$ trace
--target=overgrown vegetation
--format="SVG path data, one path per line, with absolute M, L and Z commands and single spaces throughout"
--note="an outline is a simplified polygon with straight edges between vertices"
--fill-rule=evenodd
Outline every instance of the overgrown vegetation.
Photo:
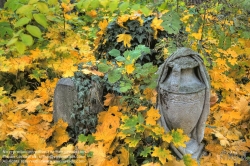
M 18 0 L 8 0 L 0 11 L 0 136 L 0 150 L 1 164 L 6 161 L 8 165 L 35 165 L 38 161 L 40 165 L 110 165 L 197 165 L 190 155 L 186 155 L 182 160 L 178 160 L 168 148 L 170 143 L 181 146 L 189 139 L 180 128 L 167 133 L 156 123 L 160 116 L 158 112 L 154 107 L 156 102 L 155 82 L 158 65 L 180 46 L 190 47 L 202 55 L 210 76 L 212 85 L 211 108 L 204 139 L 206 143 L 205 149 L 208 153 L 200 159 L 200 165 L 225 165 L 229 166 L 243 162 L 249 162 L 249 150 L 250 146 L 249 121 L 250 83 L 249 79 L 250 51 L 250 18 L 249 13 L 250 3 L 246 0 L 208 1 L 195 6 L 187 6 L 183 1 L 177 0 L 166 1 L 158 0 L 153 3 L 148 1 L 90 0 L 80 0 L 72 3 L 68 0 Z M 105 84 L 104 111 L 98 114 L 98 123 L 93 116 L 93 124 L 82 122 L 83 129 L 77 129 L 76 143 L 71 141 L 67 128 L 67 123 L 60 121 L 54 124 L 52 120 L 54 87 L 60 77 L 74 77 L 78 83 L 80 88 L 89 84 L 81 80 L 98 80 Z M 76 108 L 85 117 L 91 111 L 84 107 L 84 102 Z M 87 131 L 83 130 L 86 126 L 90 126 Z

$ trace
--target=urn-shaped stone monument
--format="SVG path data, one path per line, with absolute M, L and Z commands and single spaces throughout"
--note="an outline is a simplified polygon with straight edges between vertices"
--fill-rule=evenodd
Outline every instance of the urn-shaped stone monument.
M 204 145 L 205 144 L 201 143 L 204 136 L 205 123 L 207 119 L 209 113 L 210 105 L 209 101 L 210 97 L 210 88 L 209 77 L 203 63 L 203 61 L 199 54 L 188 48 L 180 48 L 167 59 L 160 67 L 158 71 L 159 76 L 157 89 L 158 93 L 157 103 L 157 107 L 160 111 L 161 115 L 161 119 L 159 121 L 160 125 L 162 125 L 166 131 L 170 131 L 173 129 L 182 128 L 185 134 L 187 134 L 191 138 L 189 142 L 186 143 L 186 148 L 180 147 L 176 148 L 172 144 L 171 147 L 178 157 L 182 158 L 186 154 L 192 154 L 192 158 L 198 159 L 200 156 Z

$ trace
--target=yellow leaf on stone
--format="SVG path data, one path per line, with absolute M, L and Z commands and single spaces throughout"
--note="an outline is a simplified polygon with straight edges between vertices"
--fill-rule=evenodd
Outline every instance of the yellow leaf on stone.
M 123 42 L 124 46 L 127 47 L 131 47 L 130 41 L 132 40 L 132 36 L 128 34 L 121 34 L 117 35 L 118 39 L 117 37 L 117 42 Z

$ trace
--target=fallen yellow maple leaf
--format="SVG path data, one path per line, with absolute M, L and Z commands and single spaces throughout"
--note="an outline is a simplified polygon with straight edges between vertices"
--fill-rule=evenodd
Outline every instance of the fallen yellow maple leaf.
M 165 164 L 166 163 L 166 159 L 169 160 L 173 160 L 173 158 L 170 151 L 160 147 L 154 147 L 154 152 L 153 150 L 152 156 L 157 157 L 158 157 L 162 164 Z
M 123 41 L 124 46 L 127 47 L 131 47 L 130 41 L 132 40 L 132 36 L 128 34 L 120 34 L 116 36 L 118 37 L 117 42 L 122 42 Z
M 152 107 L 151 107 L 149 111 L 147 113 L 146 124 L 149 125 L 155 125 L 157 120 L 160 118 L 160 114 L 159 114 L 158 110 L 157 110 Z

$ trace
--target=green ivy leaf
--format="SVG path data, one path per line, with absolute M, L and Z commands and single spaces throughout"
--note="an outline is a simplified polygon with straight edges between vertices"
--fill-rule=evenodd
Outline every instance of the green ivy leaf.
M 37 68 L 33 70 L 32 69 L 32 74 L 31 74 L 28 76 L 32 79 L 36 79 L 39 83 L 40 82 L 42 81 L 39 79 L 44 78 L 44 79 L 47 78 L 47 75 L 46 75 L 44 70 L 41 70 Z
M 24 17 L 22 18 L 15 23 L 14 26 L 15 27 L 19 27 L 25 25 L 29 23 L 31 19 L 26 17 Z
M 147 157 L 150 153 L 151 155 L 152 149 L 152 147 L 144 147 L 143 151 L 140 153 L 140 156 Z
M 85 134 L 80 134 L 78 137 L 78 141 L 83 142 L 87 142 L 88 138 L 88 136 L 83 135 Z
M 173 11 L 170 11 L 168 12 L 162 16 L 162 20 L 163 20 L 162 24 L 161 24 L 166 31 L 170 34 L 177 34 L 181 28 L 181 23 L 180 18 L 178 14 L 179 13 L 177 13 Z
M 24 43 L 17 41 L 15 44 L 15 46 L 17 50 L 20 54 L 23 54 L 26 48 L 26 45 Z
M 98 70 L 101 72 L 105 73 L 109 71 L 110 67 L 109 65 L 103 63 L 99 63 L 101 64 L 98 64 Z
M 108 80 L 110 83 L 114 83 L 118 81 L 121 77 L 121 73 L 120 69 L 116 69 L 111 71 L 108 73 Z
M 42 33 L 41 33 L 40 29 L 36 26 L 31 25 L 27 25 L 26 28 L 29 33 L 33 36 L 39 38 L 41 38 Z
M 32 36 L 25 34 L 21 33 L 23 34 L 20 34 L 20 37 L 23 43 L 27 46 L 32 46 L 34 42 Z
M 47 20 L 44 14 L 39 14 L 41 13 L 37 14 L 33 14 L 33 16 L 36 22 L 43 26 L 45 28 L 49 27 L 48 26 Z
M 116 49 L 112 49 L 112 50 L 108 52 L 111 56 L 115 57 L 120 56 L 120 51 Z

